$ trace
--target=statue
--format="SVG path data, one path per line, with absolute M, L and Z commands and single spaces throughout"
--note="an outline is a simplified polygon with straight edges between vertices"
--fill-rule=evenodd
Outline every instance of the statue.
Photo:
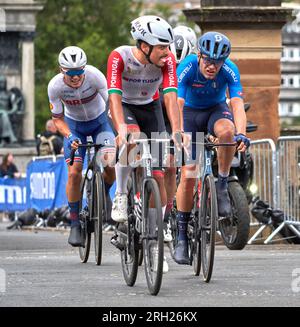
M 24 112 L 24 100 L 20 90 L 17 88 L 13 88 L 9 91 L 7 91 L 6 77 L 0 75 L 0 146 L 7 144 L 17 144 L 21 137 L 21 133 L 22 131 L 21 127 L 22 125 L 20 119 L 22 119 Z

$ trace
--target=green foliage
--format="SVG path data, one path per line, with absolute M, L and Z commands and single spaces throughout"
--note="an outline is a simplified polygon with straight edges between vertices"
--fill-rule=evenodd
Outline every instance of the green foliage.
M 45 122 L 50 116 L 47 92 L 47 86 L 52 77 L 59 72 L 57 61 L 57 57 L 61 49 L 70 45 L 76 45 L 83 48 L 87 55 L 88 59 L 88 63 L 98 68 L 105 74 L 107 58 L 110 52 L 115 48 L 130 42 L 130 21 L 138 16 L 141 8 L 142 1 L 122 0 L 47 0 L 43 10 L 37 15 L 37 34 L 35 42 L 36 80 L 36 133 L 43 131 Z

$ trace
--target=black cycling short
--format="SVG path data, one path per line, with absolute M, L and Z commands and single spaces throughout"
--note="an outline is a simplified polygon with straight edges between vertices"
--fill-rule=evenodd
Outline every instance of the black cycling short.
M 129 104 L 122 102 L 125 123 L 130 126 L 131 125 L 138 125 L 141 132 L 145 133 L 149 139 L 151 136 L 151 132 L 162 132 L 166 131 L 161 105 L 159 100 L 156 100 L 148 104 L 142 105 L 137 105 Z

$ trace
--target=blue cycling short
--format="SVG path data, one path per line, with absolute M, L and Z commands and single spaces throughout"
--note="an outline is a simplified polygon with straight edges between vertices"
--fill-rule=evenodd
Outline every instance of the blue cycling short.
M 90 136 L 92 137 L 94 143 L 100 144 L 104 144 L 104 147 L 100 148 L 102 153 L 115 151 L 115 142 L 114 144 L 115 137 L 111 127 L 107 120 L 106 113 L 102 113 L 100 116 L 93 120 L 89 121 L 76 121 L 67 117 L 63 117 L 65 121 L 68 125 L 72 134 L 80 140 L 80 143 L 85 144 L 87 143 L 87 137 Z M 83 162 L 85 157 L 86 149 L 80 148 L 75 152 L 74 162 Z M 64 137 L 64 154 L 65 160 L 68 164 L 70 160 L 71 147 L 68 144 L 68 140 Z
M 193 109 L 195 108 L 184 107 L 183 111 L 184 127 L 184 131 L 192 134 L 192 142 L 196 142 L 197 138 L 196 139 L 197 132 L 209 133 L 212 135 L 216 136 L 214 132 L 214 126 L 217 121 L 221 119 L 228 119 L 234 123 L 233 117 L 231 112 L 226 102 L 222 102 L 212 107 L 205 109 Z M 196 146 L 194 143 L 192 146 L 192 159 L 195 160 L 196 158 Z

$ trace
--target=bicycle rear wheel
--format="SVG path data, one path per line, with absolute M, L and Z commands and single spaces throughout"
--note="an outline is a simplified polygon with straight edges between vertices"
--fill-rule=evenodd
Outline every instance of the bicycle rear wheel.
M 134 204 L 134 200 L 132 188 L 128 189 L 128 219 L 127 223 L 121 224 L 118 225 L 119 236 L 122 247 L 121 254 L 121 262 L 123 274 L 125 281 L 128 286 L 133 286 L 136 281 L 138 269 L 138 258 L 139 254 L 138 243 L 138 236 L 135 230 Z
M 82 236 L 84 240 L 84 247 L 79 247 L 79 255 L 82 263 L 86 263 L 89 257 L 91 240 L 91 231 L 90 229 L 91 221 L 90 219 L 92 210 L 91 193 L 91 182 L 85 177 L 82 182 L 81 185 L 80 209 L 80 214 L 81 230 Z
M 96 265 L 101 265 L 102 257 L 102 231 L 103 221 L 105 221 L 106 209 L 106 203 L 104 183 L 103 178 L 100 172 L 96 172 L 94 177 L 93 198 L 93 211 L 94 233 L 94 237 L 95 259 Z
M 201 258 L 203 278 L 206 283 L 210 281 L 213 269 L 215 245 L 216 221 L 218 217 L 217 198 L 214 179 L 213 175 L 208 175 L 205 179 L 201 198 L 200 217 L 201 246 Z
M 145 272 L 148 288 L 151 295 L 157 295 L 161 287 L 163 270 L 164 243 L 163 236 L 162 209 L 159 189 L 157 183 L 153 178 L 150 178 L 144 181 L 142 198 L 143 204 L 142 212 L 143 226 L 143 248 Z M 150 207 L 150 200 L 152 204 L 153 208 Z

